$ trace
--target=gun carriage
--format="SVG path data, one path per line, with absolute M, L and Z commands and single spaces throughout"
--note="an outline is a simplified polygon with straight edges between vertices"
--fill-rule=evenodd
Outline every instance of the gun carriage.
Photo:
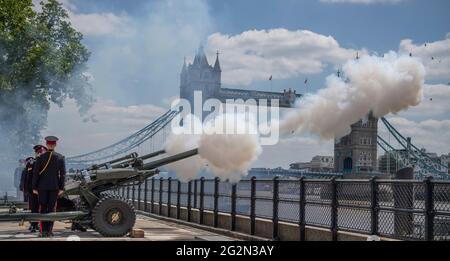
M 79 228 L 91 227 L 105 237 L 121 237 L 127 234 L 135 224 L 136 214 L 133 204 L 128 200 L 118 195 L 107 192 L 126 186 L 141 184 L 147 179 L 159 173 L 159 167 L 197 155 L 199 150 L 195 149 L 178 154 L 164 157 L 146 163 L 144 161 L 166 153 L 162 150 L 139 157 L 136 152 L 117 159 L 100 164 L 93 165 L 85 169 L 67 174 L 64 193 L 58 200 L 58 207 L 57 212 L 45 214 L 33 213 L 26 211 L 17 211 L 18 207 L 24 203 L 3 201 L 2 206 L 8 208 L 8 212 L 0 215 L 0 222 L 13 221 L 70 221 Z

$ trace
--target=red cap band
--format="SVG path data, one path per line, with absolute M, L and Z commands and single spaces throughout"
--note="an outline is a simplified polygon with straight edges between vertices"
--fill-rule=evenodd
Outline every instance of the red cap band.
M 55 145 L 56 143 L 56 141 L 46 141 L 46 144 L 49 145 Z

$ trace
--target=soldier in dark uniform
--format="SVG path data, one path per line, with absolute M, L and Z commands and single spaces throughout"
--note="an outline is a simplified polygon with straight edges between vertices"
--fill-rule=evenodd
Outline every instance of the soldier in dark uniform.
M 35 159 L 32 157 L 30 157 L 26 159 L 26 166 L 24 170 L 23 169 L 24 183 L 24 193 L 26 192 L 28 200 L 29 206 L 29 210 L 33 213 L 39 213 L 39 211 L 38 196 L 33 193 L 32 190 L 32 185 L 33 167 Z M 31 222 L 29 229 L 32 233 L 36 232 L 38 228 L 38 222 Z
M 32 183 L 33 193 L 37 194 L 39 199 L 39 208 L 41 214 L 50 213 L 56 211 L 57 198 L 63 193 L 66 173 L 65 166 L 65 160 L 64 156 L 54 151 L 58 138 L 53 136 L 49 136 L 45 138 L 48 150 L 37 158 L 35 164 L 33 171 L 33 179 Z M 42 221 L 40 229 L 41 230 L 40 237 L 52 237 L 53 222 Z
M 22 160 L 22 164 L 26 165 L 22 168 L 20 179 L 20 181 L 19 188 L 23 195 L 23 198 L 24 202 L 28 202 L 29 198 L 29 195 L 27 189 L 25 188 L 26 186 L 26 180 L 28 172 L 27 171 L 27 161 L 30 159 L 28 158 L 24 160 Z
M 27 163 L 26 167 L 24 171 L 25 172 L 24 191 L 26 191 L 28 195 L 28 199 L 29 207 L 31 213 L 39 213 L 39 208 L 38 195 L 33 193 L 32 183 L 33 179 L 33 172 L 35 161 L 39 156 L 47 151 L 46 147 L 42 145 L 34 145 L 33 149 L 35 153 L 35 158 L 27 158 Z M 31 222 L 29 230 L 33 233 L 39 230 L 39 222 Z

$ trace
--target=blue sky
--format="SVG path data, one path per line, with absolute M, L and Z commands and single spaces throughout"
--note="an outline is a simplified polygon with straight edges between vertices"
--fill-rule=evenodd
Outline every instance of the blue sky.
M 419 107 L 393 118 L 400 128 L 411 131 L 410 135 L 417 137 L 417 141 L 440 153 L 448 153 L 450 136 L 449 104 L 450 58 L 450 0 L 333 0 L 280 0 L 232 0 L 222 1 L 190 0 L 144 1 L 98 0 L 94 1 L 76 0 L 63 0 L 64 5 L 69 11 L 72 24 L 85 35 L 85 42 L 92 53 L 89 65 L 93 80 L 92 84 L 98 101 L 91 113 L 98 120 L 85 122 L 77 115 L 71 101 L 62 110 L 53 106 L 49 116 L 49 126 L 45 133 L 59 133 L 67 139 L 61 149 L 68 154 L 78 153 L 106 145 L 142 127 L 168 108 L 170 99 L 179 93 L 179 75 L 184 55 L 190 62 L 200 42 L 205 44 L 209 62 L 213 63 L 214 53 L 218 48 L 221 53 L 224 86 L 266 90 L 280 90 L 293 87 L 300 92 L 315 92 L 323 86 L 326 77 L 359 52 L 363 55 L 376 53 L 382 54 L 390 50 L 404 54 L 412 51 L 423 60 L 428 72 L 426 98 L 434 97 L 434 103 L 425 102 Z M 287 154 L 279 164 L 284 166 L 293 161 L 306 160 L 317 154 L 332 155 L 332 142 L 306 136 L 290 141 L 286 141 L 276 148 L 270 148 L 268 153 L 262 155 L 262 160 L 270 163 L 271 150 Z M 249 50 L 263 53 L 258 57 L 248 57 L 244 54 Z M 430 137 L 440 135 L 446 142 L 433 142 Z M 272 87 L 267 80 L 271 74 L 275 76 Z M 261 64 L 248 63 L 255 58 L 261 59 Z M 298 146 L 304 146 L 309 152 L 298 152 Z M 87 142 L 82 142 L 73 135 L 84 136 Z M 293 47 L 288 44 L 292 41 L 300 44 Z M 248 39 L 255 40 L 255 45 L 248 44 Z M 303 82 L 306 77 L 310 81 L 306 87 Z M 424 43 L 429 43 L 427 48 L 423 47 Z M 64 119 L 65 125 L 59 124 Z
M 360 49 L 364 48 L 371 52 L 383 53 L 392 50 L 396 51 L 401 40 L 410 39 L 417 43 L 432 42 L 443 39 L 449 31 L 450 17 L 447 12 L 450 8 L 450 2 L 443 0 L 424 1 L 420 0 L 406 0 L 395 3 L 358 4 L 350 3 L 332 3 L 315 0 L 298 1 L 294 0 L 273 1 L 265 0 L 228 1 L 172 1 L 174 12 L 166 11 L 161 12 L 168 20 L 175 19 L 182 10 L 176 10 L 178 5 L 188 6 L 189 14 L 181 18 L 185 23 L 189 23 L 190 14 L 194 17 L 193 23 L 198 23 L 197 19 L 203 19 L 207 24 L 202 25 L 194 24 L 193 29 L 199 31 L 196 37 L 178 42 L 177 50 L 165 50 L 163 56 L 157 58 L 166 59 L 162 66 L 167 67 L 160 71 L 144 61 L 145 54 L 127 70 L 123 71 L 123 57 L 108 58 L 108 63 L 120 64 L 119 68 L 109 65 L 108 70 L 122 70 L 122 75 L 117 75 L 112 84 L 105 80 L 107 71 L 99 69 L 107 56 L 105 49 L 112 48 L 111 42 L 121 45 L 130 41 L 126 38 L 118 38 L 116 34 L 104 35 L 86 34 L 86 43 L 92 52 L 91 66 L 96 74 L 98 94 L 110 98 L 123 97 L 124 92 L 132 90 L 137 93 L 147 90 L 149 85 L 159 84 L 158 92 L 163 96 L 171 96 L 177 93 L 177 76 L 183 57 L 192 55 L 200 41 L 204 42 L 211 33 L 218 32 L 225 35 L 236 35 L 249 30 L 267 30 L 277 28 L 284 28 L 291 31 L 300 30 L 308 30 L 324 36 L 331 36 L 344 48 Z M 69 2 L 77 14 L 111 14 L 125 19 L 128 27 L 135 28 L 140 37 L 146 33 L 139 30 L 153 18 L 150 14 L 168 1 L 149 1 L 137 0 L 133 1 L 107 0 L 91 1 L 73 0 Z M 304 91 L 298 85 L 308 76 L 311 90 L 320 88 L 326 75 L 332 73 L 335 68 L 325 68 L 322 73 L 300 74 L 295 77 L 283 78 L 273 84 L 272 88 L 280 90 L 289 86 Z M 130 95 L 120 103 L 124 104 L 145 103 L 149 101 L 142 95 Z M 132 49 L 135 54 L 147 46 L 154 44 L 152 40 L 148 41 L 137 40 Z M 270 86 L 264 82 L 253 81 L 248 88 L 266 89 Z M 174 34 L 170 28 L 167 33 Z M 168 36 L 162 36 L 162 42 Z M 123 91 L 111 91 L 111 88 Z
M 270 0 L 237 0 L 215 1 L 207 1 L 210 13 L 215 22 L 216 30 L 228 34 L 236 34 L 246 30 L 276 28 L 280 27 L 292 30 L 307 29 L 321 34 L 332 35 L 345 46 L 363 46 L 376 51 L 383 52 L 396 48 L 400 40 L 410 38 L 418 42 L 433 41 L 440 39 L 448 32 L 450 21 L 448 13 L 450 2 L 446 0 L 406 0 L 393 4 L 386 3 L 380 4 L 329 3 L 316 0 L 282 0 L 278 1 Z M 148 9 L 142 7 L 153 1 L 143 0 L 126 1 L 120 0 L 101 0 L 91 1 L 77 0 L 72 2 L 77 6 L 79 11 L 87 13 L 98 12 L 111 12 L 117 14 L 125 12 L 131 16 L 136 17 L 145 16 Z

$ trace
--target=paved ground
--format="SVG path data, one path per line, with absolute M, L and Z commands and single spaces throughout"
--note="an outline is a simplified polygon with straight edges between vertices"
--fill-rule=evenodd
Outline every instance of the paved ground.
M 56 237 L 50 238 L 38 238 L 38 233 L 30 233 L 27 229 L 29 224 L 25 222 L 24 226 L 19 226 L 18 222 L 0 222 L 0 241 L 31 241 L 52 240 L 56 241 L 77 240 L 79 236 L 81 241 L 114 241 L 118 240 L 125 241 L 224 241 L 237 240 L 210 232 L 174 223 L 164 221 L 138 215 L 135 228 L 145 230 L 145 238 L 136 239 L 128 237 L 120 238 L 104 238 L 98 233 L 92 230 L 88 230 L 87 232 L 74 232 L 70 230 L 70 223 L 55 222 L 54 233 Z

